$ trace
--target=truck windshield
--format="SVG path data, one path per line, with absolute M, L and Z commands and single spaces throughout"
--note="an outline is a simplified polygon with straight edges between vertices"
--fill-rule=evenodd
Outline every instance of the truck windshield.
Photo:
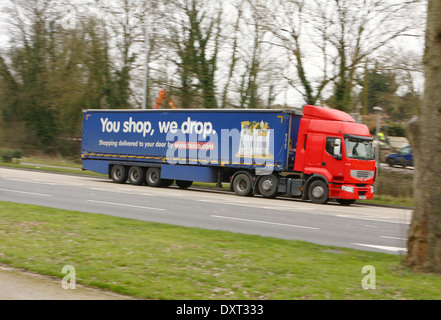
M 345 135 L 345 145 L 346 153 L 347 157 L 354 159 L 365 160 L 373 160 L 374 156 L 372 138 L 366 137 L 347 135 Z

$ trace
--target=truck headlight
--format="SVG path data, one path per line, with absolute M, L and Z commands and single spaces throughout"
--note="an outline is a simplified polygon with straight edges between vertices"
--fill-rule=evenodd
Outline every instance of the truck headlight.
M 343 185 L 342 188 L 342 190 L 347 192 L 354 193 L 354 187 L 352 186 L 347 186 Z
M 371 190 L 371 193 L 374 193 L 374 186 L 370 186 Z

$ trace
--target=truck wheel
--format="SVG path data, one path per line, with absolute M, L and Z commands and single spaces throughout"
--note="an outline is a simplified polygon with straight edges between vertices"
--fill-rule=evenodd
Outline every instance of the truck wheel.
M 130 168 L 128 172 L 128 179 L 131 184 L 136 185 L 142 185 L 144 182 L 144 178 L 145 178 L 144 174 L 144 170 L 140 167 L 135 167 L 137 166 L 133 167 L 130 167 Z
M 150 168 L 147 170 L 146 177 L 146 182 L 148 186 L 155 187 L 159 187 L 161 184 L 160 173 L 160 169 L 158 168 Z
M 310 200 L 314 203 L 321 204 L 325 204 L 328 200 L 328 187 L 326 183 L 321 180 L 317 180 L 312 182 L 310 186 L 309 185 L 308 193 Z
M 127 180 L 127 170 L 124 166 L 118 165 L 116 165 L 112 167 L 111 172 L 111 178 L 115 183 L 119 183 L 121 184 L 126 182 Z
M 234 178 L 233 185 L 233 189 L 236 194 L 240 196 L 250 196 L 252 193 L 252 182 L 250 178 L 247 174 L 239 174 Z
M 341 204 L 342 205 L 347 206 L 352 204 L 355 203 L 356 200 L 354 199 L 337 199 L 337 202 Z
M 261 194 L 265 197 L 268 198 L 272 198 L 276 197 L 278 190 L 278 181 L 277 177 L 272 174 L 271 175 L 267 175 L 260 178 L 258 184 L 258 189 Z
M 192 185 L 193 181 L 176 180 L 176 184 L 179 188 L 183 189 L 187 189 L 188 188 Z

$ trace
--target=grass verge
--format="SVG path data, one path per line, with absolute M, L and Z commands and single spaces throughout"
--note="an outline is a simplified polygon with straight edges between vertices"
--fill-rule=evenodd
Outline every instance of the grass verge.
M 39 273 L 62 277 L 61 271 L 64 265 L 71 265 L 76 268 L 77 282 L 140 298 L 155 299 L 408 299 L 441 299 L 441 276 L 414 273 L 403 267 L 400 256 L 321 246 L 299 241 L 291 241 L 272 238 L 152 223 L 115 217 L 5 202 L 0 202 L 0 262 Z M 366 290 L 362 288 L 363 273 L 362 268 L 367 265 L 375 266 L 376 278 L 376 290 Z

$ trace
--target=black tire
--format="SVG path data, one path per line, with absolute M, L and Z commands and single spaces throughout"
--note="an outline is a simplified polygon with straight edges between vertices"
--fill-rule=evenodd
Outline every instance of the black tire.
M 356 200 L 354 199 L 337 199 L 336 201 L 342 205 L 347 206 L 351 205 L 351 204 L 355 203 Z
M 394 167 L 394 161 L 391 159 L 387 159 L 387 163 L 390 167 Z
M 160 176 L 161 172 L 160 173 L 160 168 L 149 168 L 146 173 L 146 183 L 148 186 L 155 187 L 160 187 L 161 185 L 162 180 L 161 182 Z
M 125 183 L 127 180 L 128 175 L 127 170 L 127 168 L 121 165 L 114 165 L 111 170 L 110 176 L 113 181 L 113 182 L 121 184 Z
M 236 176 L 233 181 L 233 190 L 237 195 L 242 196 L 250 196 L 252 193 L 252 183 L 251 179 L 247 174 L 241 173 Z
M 310 185 L 308 191 L 308 195 L 310 200 L 314 203 L 321 204 L 326 204 L 329 199 L 329 190 L 327 184 L 322 180 L 314 180 Z
M 176 180 L 176 184 L 179 188 L 183 189 L 187 189 L 188 188 L 192 185 L 193 181 Z
M 264 197 L 269 198 L 273 198 L 277 196 L 278 192 L 278 181 L 277 177 L 272 174 L 270 175 L 263 176 L 259 179 L 258 184 L 258 189 L 261 195 L 262 194 Z
M 141 185 L 144 183 L 145 179 L 145 174 L 144 169 L 140 167 L 135 166 L 130 168 L 128 172 L 128 179 L 131 184 L 136 185 Z

